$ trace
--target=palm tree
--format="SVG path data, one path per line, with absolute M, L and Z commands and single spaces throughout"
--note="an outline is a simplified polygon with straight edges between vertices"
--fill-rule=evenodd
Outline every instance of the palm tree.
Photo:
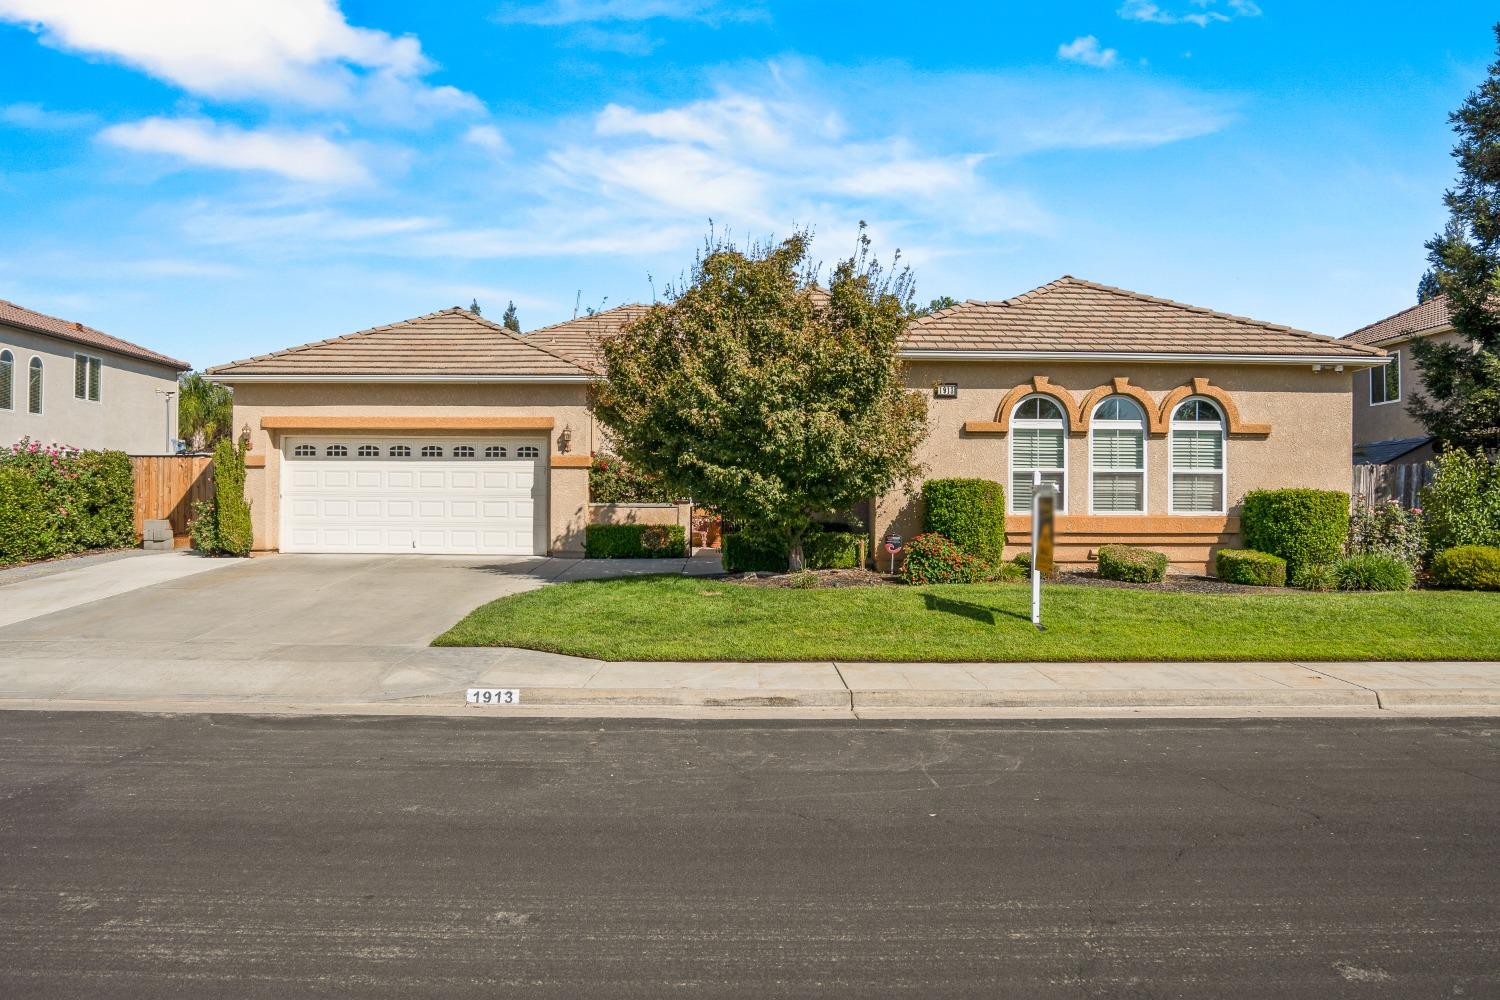
M 232 433 L 233 417 L 233 393 L 227 386 L 207 380 L 201 373 L 189 372 L 179 379 L 179 434 L 194 451 L 210 450 L 218 440 Z

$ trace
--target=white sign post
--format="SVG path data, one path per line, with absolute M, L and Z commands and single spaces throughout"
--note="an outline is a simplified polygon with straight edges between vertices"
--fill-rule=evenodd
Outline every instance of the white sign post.
M 1054 485 L 1042 483 L 1040 472 L 1033 472 L 1031 561 L 1032 603 L 1032 623 L 1040 631 L 1043 627 L 1041 621 L 1041 581 L 1043 574 L 1051 572 L 1054 566 L 1054 523 L 1057 493 Z

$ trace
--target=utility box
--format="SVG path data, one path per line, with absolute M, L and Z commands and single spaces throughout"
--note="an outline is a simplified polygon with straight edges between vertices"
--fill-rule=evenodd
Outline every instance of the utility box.
M 142 548 L 149 550 L 171 550 L 174 546 L 174 537 L 171 522 L 165 519 L 150 519 L 143 522 L 142 533 L 143 537 Z

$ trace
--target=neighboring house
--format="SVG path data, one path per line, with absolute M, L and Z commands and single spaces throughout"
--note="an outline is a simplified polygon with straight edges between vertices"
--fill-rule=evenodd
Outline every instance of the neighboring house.
M 1237 502 L 1251 488 L 1293 486 L 1348 489 L 1352 375 L 1386 362 L 1379 350 L 1065 277 L 1011 300 L 962 304 L 914 322 L 903 346 L 910 388 L 930 394 L 930 433 L 916 457 L 930 476 L 986 477 L 1007 484 L 1010 542 L 1019 548 L 1029 536 L 1029 493 L 1034 470 L 1062 489 L 1064 501 L 1057 532 L 1059 558 L 1082 564 L 1099 545 L 1116 540 L 1155 546 L 1182 566 L 1205 568 L 1214 549 L 1239 544 Z M 587 516 L 587 463 L 600 438 L 587 407 L 587 385 L 602 371 L 598 344 L 644 313 L 646 306 L 628 305 L 518 336 L 465 310 L 455 309 L 210 370 L 212 377 L 235 386 L 236 426 L 251 426 L 253 456 L 249 484 L 258 547 L 292 551 L 579 552 Z M 921 530 L 918 503 L 899 491 L 871 503 L 870 528 L 877 539 L 893 531 L 909 537 Z
M 191 365 L 83 325 L 30 310 L 0 299 L 0 444 L 9 445 L 22 437 L 87 449 L 114 449 L 137 455 L 172 454 L 177 433 L 177 378 Z
M 1424 424 L 1411 414 L 1407 405 L 1413 393 L 1423 390 L 1421 375 L 1412 356 L 1411 343 L 1418 339 L 1429 339 L 1441 343 L 1469 343 L 1453 329 L 1446 297 L 1441 295 L 1346 335 L 1340 342 L 1383 348 L 1394 359 L 1386 369 L 1366 372 L 1356 377 L 1353 414 L 1353 464 L 1409 464 L 1427 461 L 1435 456 L 1433 441 Z

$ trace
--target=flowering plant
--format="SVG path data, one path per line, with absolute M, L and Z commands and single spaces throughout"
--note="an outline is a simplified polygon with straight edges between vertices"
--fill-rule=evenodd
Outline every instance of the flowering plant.
M 1419 564 L 1423 547 L 1421 509 L 1408 510 L 1395 500 L 1367 505 L 1357 499 L 1350 521 L 1350 529 L 1346 549 L 1347 555 L 1388 555 L 1415 567 Z

